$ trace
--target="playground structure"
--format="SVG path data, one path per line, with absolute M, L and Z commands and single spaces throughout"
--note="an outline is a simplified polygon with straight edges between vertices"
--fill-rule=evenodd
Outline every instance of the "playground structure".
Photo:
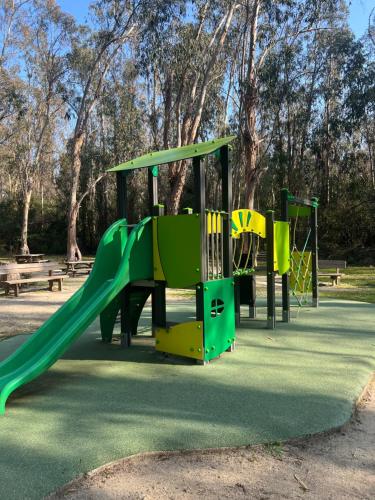
M 268 211 L 265 216 L 253 210 L 243 209 L 232 211 L 232 170 L 229 152 L 229 144 L 234 136 L 199 144 L 148 154 L 115 167 L 109 170 L 117 173 L 119 215 L 126 219 L 127 175 L 130 170 L 148 168 L 149 209 L 152 216 L 152 227 L 153 275 L 147 281 L 129 283 L 110 314 L 103 313 L 101 322 L 105 340 L 110 341 L 117 312 L 121 310 L 121 335 L 123 345 L 130 345 L 132 337 L 136 332 L 139 315 L 129 316 L 129 304 L 139 302 L 139 314 L 147 298 L 152 295 L 152 328 L 156 339 L 155 347 L 158 351 L 195 359 L 203 364 L 217 357 L 225 351 L 233 349 L 235 341 L 235 326 L 240 322 L 240 302 L 237 297 L 241 276 L 252 272 L 246 264 L 243 269 L 236 265 L 237 278 L 233 277 L 234 258 L 232 241 L 239 240 L 244 234 L 257 235 L 267 241 L 267 281 L 268 299 L 267 326 L 274 329 L 276 321 L 275 300 L 275 273 L 284 274 L 289 270 L 289 223 L 285 221 L 274 221 L 274 211 Z M 186 213 L 175 215 L 164 215 L 164 207 L 158 203 L 158 166 L 192 158 L 194 182 L 194 201 L 192 209 L 185 209 Z M 196 294 L 196 320 L 172 325 L 166 317 L 166 288 L 194 289 Z M 221 210 L 212 210 L 206 206 L 206 179 L 203 158 L 213 153 L 221 164 Z
M 275 275 L 279 273 L 283 281 L 283 321 L 289 321 L 290 313 L 288 270 L 290 266 L 289 218 L 294 216 L 295 207 L 315 222 L 313 240 L 317 243 L 316 228 L 317 205 L 285 194 L 281 221 L 275 221 L 274 211 L 268 211 L 265 216 L 253 210 L 243 209 L 232 211 L 232 170 L 228 145 L 235 137 L 230 137 L 148 154 L 110 169 L 117 174 L 117 190 L 119 219 L 105 233 L 99 245 L 93 270 L 84 285 L 19 348 L 0 365 L 0 414 L 5 412 L 5 401 L 14 390 L 37 377 L 54 363 L 99 315 L 103 342 L 111 342 L 116 319 L 121 314 L 121 345 L 130 347 L 132 336 L 137 333 L 137 326 L 143 308 L 150 294 L 152 298 L 152 329 L 157 351 L 194 359 L 203 365 L 226 351 L 233 350 L 236 338 L 236 325 L 240 320 L 240 305 L 245 301 L 255 304 L 255 247 L 243 243 L 239 262 L 233 254 L 233 243 L 244 237 L 262 238 L 266 244 L 267 310 L 267 328 L 274 328 L 276 321 Z M 192 159 L 195 197 L 193 207 L 178 215 L 164 215 L 164 207 L 158 203 L 158 170 L 161 165 Z M 133 169 L 148 168 L 149 215 L 131 230 L 127 222 L 127 174 Z M 174 324 L 167 321 L 166 306 L 166 288 L 194 289 L 196 297 L 196 320 Z M 212 154 L 218 158 L 221 168 L 222 207 L 220 211 L 206 208 L 204 157 Z M 311 268 L 317 257 L 317 244 Z

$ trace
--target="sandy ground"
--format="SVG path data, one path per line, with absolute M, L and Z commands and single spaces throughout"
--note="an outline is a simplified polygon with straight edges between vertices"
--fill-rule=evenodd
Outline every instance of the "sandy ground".
M 278 443 L 266 446 L 194 452 L 147 454 L 126 459 L 100 468 L 69 484 L 48 499 L 66 498 L 72 500 L 95 499 L 130 499 L 134 500 L 169 499 L 230 499 L 245 498 L 261 500 L 272 499 L 375 499 L 375 377 L 364 395 L 351 422 L 342 429 L 325 435 L 282 445 Z
M 81 275 L 74 278 L 65 278 L 62 292 L 56 291 L 51 292 L 46 289 L 47 284 L 41 283 L 39 289 L 34 285 L 27 290 L 23 289 L 17 299 L 12 293 L 6 297 L 2 289 L 0 295 L 0 339 L 15 335 L 33 332 L 75 292 L 83 283 L 88 275 Z M 57 290 L 56 284 L 53 289 Z
M 46 289 L 46 284 L 34 285 L 27 289 L 22 289 L 20 295 L 16 298 L 12 293 L 6 297 L 4 290 L 0 289 L 0 341 L 11 336 L 28 333 L 32 333 L 58 309 L 84 282 L 87 278 L 87 274 L 82 274 L 73 278 L 69 277 L 64 280 L 63 289 L 62 293 L 58 291 L 55 284 L 53 293 Z M 168 292 L 167 297 L 173 300 L 185 300 L 190 297 L 193 299 L 193 293 L 185 290 L 181 291 L 177 291 Z

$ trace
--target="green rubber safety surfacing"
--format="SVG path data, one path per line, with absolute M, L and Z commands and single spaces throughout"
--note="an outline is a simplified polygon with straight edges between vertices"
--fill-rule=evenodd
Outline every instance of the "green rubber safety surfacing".
M 44 375 L 15 392 L 9 399 L 6 416 L 0 418 L 0 454 L 1 488 L 3 498 L 41 498 L 81 473 L 118 458 L 145 451 L 233 446 L 281 440 L 321 431 L 343 424 L 350 416 L 353 404 L 375 368 L 374 305 L 344 301 L 325 301 L 319 310 L 304 309 L 290 325 L 280 324 L 274 332 L 264 329 L 264 322 L 245 320 L 237 332 L 237 350 L 233 353 L 224 353 L 220 359 L 206 366 L 195 366 L 190 361 L 174 363 L 154 351 L 149 342 L 140 340 L 131 350 L 121 351 L 118 346 L 101 344 L 98 322 Z M 4 358 L 22 342 L 23 336 L 0 342 L 0 359 Z M 170 320 L 179 320 L 187 306 L 183 302 L 169 309 Z M 140 324 L 150 324 L 151 311 L 146 309 Z M 194 307 L 189 305 L 190 317 L 194 317 Z

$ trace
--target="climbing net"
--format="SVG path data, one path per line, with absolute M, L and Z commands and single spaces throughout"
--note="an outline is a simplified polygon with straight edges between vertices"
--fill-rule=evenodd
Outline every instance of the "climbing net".
M 291 266 L 290 269 L 290 287 L 291 293 L 295 298 L 299 307 L 308 304 L 308 296 L 312 289 L 312 252 L 307 250 L 311 236 L 311 227 L 309 227 L 307 231 L 303 226 L 299 228 L 298 235 L 297 234 L 297 228 L 299 225 L 299 208 L 297 208 L 297 212 L 294 220 L 292 236 Z M 300 250 L 298 247 L 297 240 L 299 244 Z

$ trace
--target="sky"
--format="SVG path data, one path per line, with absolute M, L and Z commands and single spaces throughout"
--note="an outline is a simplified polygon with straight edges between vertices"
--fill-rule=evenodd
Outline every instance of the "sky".
M 358 38 L 363 35 L 367 28 L 369 15 L 372 9 L 375 5 L 375 0 L 351 0 L 349 3 L 349 9 L 350 13 L 349 18 L 349 24 L 356 36 Z M 88 6 L 92 0 L 57 0 L 57 2 L 65 12 L 72 14 L 80 23 L 84 23 L 88 10 Z

